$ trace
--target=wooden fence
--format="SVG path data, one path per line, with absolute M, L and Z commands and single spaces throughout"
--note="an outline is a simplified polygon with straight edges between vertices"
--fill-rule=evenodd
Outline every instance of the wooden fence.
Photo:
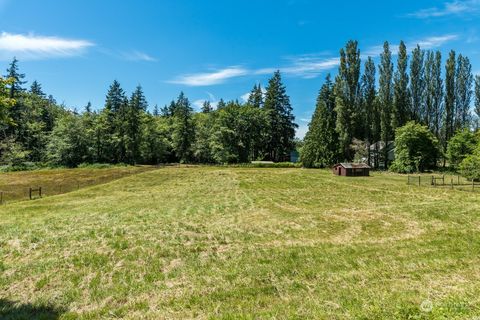
M 473 180 L 469 180 L 465 178 L 458 176 L 449 176 L 443 175 L 439 176 L 431 175 L 423 175 L 415 176 L 407 175 L 407 183 L 408 185 L 440 187 L 468 191 L 476 191 L 480 190 L 480 183 Z

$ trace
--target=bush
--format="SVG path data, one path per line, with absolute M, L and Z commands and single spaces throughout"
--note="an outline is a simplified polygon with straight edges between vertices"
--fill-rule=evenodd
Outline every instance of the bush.
M 395 159 L 390 168 L 391 171 L 402 173 L 422 172 L 426 170 L 435 168 L 436 166 L 439 155 L 438 141 L 426 126 L 425 127 L 412 121 L 396 130 L 395 147 Z
M 480 180 L 480 153 L 475 153 L 477 154 L 470 155 L 465 158 L 461 163 L 459 167 L 461 175 L 468 179 L 479 180 Z
M 476 137 L 474 133 L 467 129 L 457 133 L 454 137 L 452 137 L 448 143 L 447 152 L 447 156 L 449 163 L 452 168 L 457 169 L 461 162 L 469 155 L 473 154 L 477 141 Z

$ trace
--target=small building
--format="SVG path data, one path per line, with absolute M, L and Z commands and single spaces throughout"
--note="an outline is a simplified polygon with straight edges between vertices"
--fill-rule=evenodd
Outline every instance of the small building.
M 338 163 L 340 164 L 336 164 L 333 168 L 333 172 L 335 175 L 344 176 L 369 176 L 370 166 L 366 164 L 362 163 Z

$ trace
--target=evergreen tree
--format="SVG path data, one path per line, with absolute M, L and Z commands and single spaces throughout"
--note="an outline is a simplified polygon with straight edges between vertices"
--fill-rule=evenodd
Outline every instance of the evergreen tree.
M 394 134 L 391 125 L 392 121 L 391 121 L 393 98 L 393 86 L 392 82 L 393 70 L 393 64 L 391 60 L 391 53 L 388 42 L 384 42 L 383 51 L 381 55 L 381 62 L 379 68 L 379 101 L 381 129 L 381 138 L 384 144 L 384 152 L 383 157 L 384 169 L 388 168 L 388 146 L 390 141 L 392 141 Z
M 192 150 L 192 145 L 194 141 L 194 136 L 195 134 L 192 116 L 193 110 L 190 105 L 189 101 L 185 96 L 183 92 L 181 92 L 175 104 L 175 110 L 173 122 L 173 130 L 172 135 L 173 149 L 179 161 L 183 163 L 190 161 Z
M 473 74 L 472 74 L 470 62 L 468 58 L 463 56 L 460 54 L 457 60 L 457 67 L 455 85 L 455 112 L 454 131 L 461 130 L 470 126 L 470 106 L 472 95 Z
M 262 89 L 260 83 L 258 86 L 255 84 L 249 96 L 247 103 L 248 104 L 255 107 L 259 108 L 263 106 L 264 102 Z
M 409 95 L 409 88 L 408 90 L 409 78 L 407 72 L 408 59 L 406 47 L 403 41 L 401 41 L 399 47 L 398 57 L 397 62 L 397 69 L 395 73 L 394 80 L 394 95 L 392 117 L 392 130 L 393 130 L 404 125 L 409 117 L 408 115 L 410 110 Z
M 42 98 L 44 98 L 46 96 L 42 89 L 41 85 L 35 80 L 34 79 L 30 88 L 30 93 L 34 94 Z
M 117 80 L 114 80 L 107 93 L 104 111 L 106 118 L 106 133 L 108 134 L 104 154 L 109 159 L 108 162 L 121 162 L 125 160 L 125 132 L 124 127 L 128 102 L 125 93 L 120 84 Z
M 226 107 L 226 105 L 225 101 L 221 98 L 218 103 L 217 106 L 217 110 L 220 110 Z
M 160 116 L 160 112 L 159 108 L 157 104 L 156 103 L 153 109 L 153 116 L 157 117 Z
M 330 79 L 330 75 L 327 75 L 325 82 L 320 91 L 318 96 L 315 110 L 304 140 L 304 145 L 301 150 L 301 161 L 305 167 L 324 167 L 332 165 L 339 160 L 338 135 L 335 129 L 336 123 L 335 100 L 333 89 L 333 85 Z
M 294 122 L 294 115 L 293 115 L 289 97 L 286 93 L 286 89 L 282 82 L 280 72 L 276 71 L 273 76 L 269 81 L 266 90 L 266 95 L 263 109 L 267 112 L 268 121 L 267 119 L 266 153 L 269 159 L 273 161 L 282 161 L 288 157 L 294 145 L 295 130 L 297 126 Z
M 410 83 L 411 105 L 411 119 L 420 122 L 423 120 L 425 112 L 425 86 L 424 71 L 424 52 L 418 45 L 412 52 L 412 57 L 410 65 Z
M 213 111 L 213 109 L 211 105 L 210 101 L 207 101 L 207 100 L 203 102 L 202 109 L 202 113 L 209 113 Z
M 132 94 L 128 105 L 128 109 L 126 113 L 125 129 L 126 153 L 126 161 L 131 164 L 134 164 L 141 159 L 140 152 L 142 128 L 141 128 L 143 116 L 148 108 L 148 104 L 145 97 L 141 86 L 139 84 Z
M 456 66 L 455 51 L 451 50 L 449 56 L 446 62 L 445 85 L 445 93 L 446 91 L 445 100 L 445 116 L 444 131 L 445 129 L 444 149 L 446 149 L 446 145 L 454 133 L 455 102 L 455 76 L 456 72 L 455 67 Z
M 85 113 L 90 114 L 92 113 L 92 106 L 90 100 L 84 108 L 85 112 Z
M 15 56 L 7 69 L 7 73 L 5 77 L 8 79 L 12 79 L 12 82 L 10 84 L 9 96 L 11 99 L 15 98 L 17 93 L 26 90 L 21 86 L 27 82 L 22 80 L 25 78 L 25 74 L 23 74 L 19 73 L 18 65 L 18 61 Z
M 346 44 L 346 48 L 340 50 L 340 64 L 335 86 L 336 106 L 337 119 L 336 124 L 336 129 L 339 135 L 342 148 L 343 158 L 347 160 L 351 160 L 353 156 L 350 147 L 353 137 L 362 135 L 361 130 L 361 99 L 359 78 L 360 76 L 360 51 L 357 42 L 351 40 Z
M 371 144 L 379 140 L 380 138 L 380 131 L 379 127 L 380 119 L 378 111 L 376 107 L 376 97 L 375 78 L 376 70 L 374 62 L 372 58 L 368 57 L 365 64 L 365 68 L 364 73 L 362 77 L 362 91 L 364 108 L 365 116 L 364 121 L 364 125 L 365 139 L 367 143 L 367 148 L 369 149 Z M 368 152 L 368 163 L 371 164 L 370 157 L 370 152 Z

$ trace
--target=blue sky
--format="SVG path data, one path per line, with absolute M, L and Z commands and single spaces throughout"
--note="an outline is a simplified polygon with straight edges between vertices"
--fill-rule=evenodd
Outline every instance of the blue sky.
M 404 40 L 410 51 L 417 42 L 425 49 L 440 49 L 444 55 L 452 48 L 470 58 L 475 73 L 480 73 L 480 0 L 450 1 L 388 1 L 222 0 L 103 1 L 83 0 L 58 1 L 22 0 L 0 0 L 0 67 L 4 70 L 13 56 L 18 56 L 22 72 L 26 73 L 28 82 L 38 79 L 46 92 L 70 107 L 82 108 L 89 100 L 97 108 L 102 108 L 106 91 L 113 80 L 117 78 L 128 93 L 138 84 L 142 85 L 151 107 L 155 104 L 162 106 L 177 96 L 182 89 L 196 107 L 204 100 L 242 99 L 256 82 L 264 86 L 274 70 L 279 69 L 283 74 L 299 126 L 297 136 L 303 136 L 313 111 L 317 93 L 327 72 L 336 73 L 339 49 L 350 39 L 357 39 L 363 56 L 371 55 L 377 58 L 383 41 L 388 40 L 395 48 L 400 40 Z

